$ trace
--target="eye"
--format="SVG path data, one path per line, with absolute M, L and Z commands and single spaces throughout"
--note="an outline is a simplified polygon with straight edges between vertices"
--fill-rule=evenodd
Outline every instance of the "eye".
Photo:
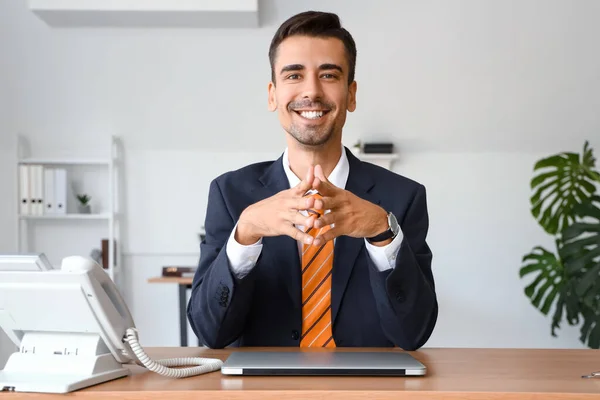
M 328 79 L 337 79 L 337 76 L 334 74 L 328 73 L 326 73 L 322 75 L 323 78 Z
M 295 80 L 300 78 L 299 74 L 291 74 L 286 77 L 286 79 L 291 80 Z

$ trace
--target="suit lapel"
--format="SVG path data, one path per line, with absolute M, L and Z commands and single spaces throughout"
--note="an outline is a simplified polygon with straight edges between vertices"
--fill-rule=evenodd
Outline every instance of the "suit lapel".
M 336 239 L 334 251 L 334 258 L 332 278 L 332 324 L 334 323 L 338 313 L 341 302 L 358 255 L 364 246 L 364 239 L 345 236 L 341 236 Z M 374 183 L 371 176 L 365 172 L 361 161 L 356 158 L 351 152 L 346 150 L 350 168 L 348 179 L 346 185 L 346 189 L 359 197 L 369 201 L 375 204 L 379 204 L 379 199 L 377 199 L 369 192 L 374 185 Z
M 295 307 L 301 309 L 301 274 L 300 257 L 298 251 L 298 245 L 297 241 L 286 235 L 279 236 L 268 238 L 272 244 L 273 258 L 277 265 L 275 265 L 272 272 L 277 274 L 282 281 L 282 285 L 286 287 Z M 282 157 L 279 157 L 265 172 L 259 180 L 264 185 L 261 189 L 260 197 L 265 198 L 270 197 L 283 190 L 286 190 L 290 188 L 288 179 L 283 168 Z M 281 264 L 276 260 L 283 260 Z

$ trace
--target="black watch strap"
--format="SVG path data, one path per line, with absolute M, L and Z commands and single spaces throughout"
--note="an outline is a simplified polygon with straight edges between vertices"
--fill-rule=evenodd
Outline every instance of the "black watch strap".
M 399 232 L 400 228 L 394 214 L 389 211 L 387 215 L 388 217 L 388 229 L 385 231 L 373 237 L 367 238 L 368 241 L 372 243 L 380 242 L 391 238 L 395 238 Z
M 391 228 L 384 232 L 373 237 L 366 239 L 370 242 L 378 242 L 386 240 L 393 237 L 394 235 L 393 230 L 392 232 Z

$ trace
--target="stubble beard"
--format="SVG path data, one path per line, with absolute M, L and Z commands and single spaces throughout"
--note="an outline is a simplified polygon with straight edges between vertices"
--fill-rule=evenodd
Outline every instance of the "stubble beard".
M 301 128 L 296 125 L 292 123 L 290 127 L 287 131 L 290 135 L 296 139 L 299 143 L 305 146 L 315 147 L 324 145 L 333 137 L 334 127 L 332 126 L 314 128 L 306 127 Z

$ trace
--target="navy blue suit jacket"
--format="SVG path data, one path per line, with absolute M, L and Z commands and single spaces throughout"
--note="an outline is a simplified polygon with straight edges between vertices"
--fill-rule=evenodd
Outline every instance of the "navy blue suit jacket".
M 298 346 L 302 323 L 301 310 L 301 270 L 297 242 L 288 236 L 264 237 L 261 255 L 252 271 L 242 279 L 236 278 L 231 272 L 226 252 L 226 244 L 241 213 L 248 206 L 290 187 L 280 158 L 275 161 L 254 164 L 220 176 L 211 182 L 205 224 L 206 236 L 201 245 L 200 262 L 193 281 L 192 292 L 187 311 L 192 328 L 202 343 L 214 349 L 229 346 Z M 335 243 L 331 293 L 333 337 L 337 346 L 384 347 L 397 346 L 411 351 L 422 346 L 430 337 L 437 319 L 438 307 L 431 267 L 432 253 L 426 242 L 428 219 L 425 188 L 421 184 L 377 166 L 361 161 L 345 148 L 349 161 L 349 176 L 345 189 L 394 213 L 401 226 L 404 237 L 393 269 L 380 272 L 368 255 L 363 238 L 338 237 Z

